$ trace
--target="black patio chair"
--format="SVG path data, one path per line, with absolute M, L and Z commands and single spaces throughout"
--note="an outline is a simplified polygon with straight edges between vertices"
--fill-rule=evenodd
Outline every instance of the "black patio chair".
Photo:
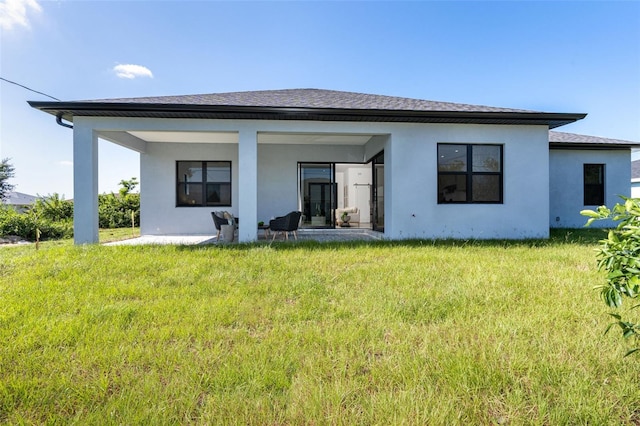
M 298 211 L 293 211 L 282 217 L 281 216 L 271 220 L 269 224 L 269 229 L 273 232 L 273 236 L 272 241 L 274 241 L 278 233 L 284 233 L 284 238 L 288 240 L 289 231 L 293 233 L 295 240 L 297 240 L 297 232 L 302 212 Z

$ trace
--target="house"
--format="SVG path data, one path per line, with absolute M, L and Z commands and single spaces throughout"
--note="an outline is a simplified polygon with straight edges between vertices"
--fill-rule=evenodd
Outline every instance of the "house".
M 213 226 L 210 215 L 211 210 L 227 210 L 240 218 L 239 241 L 257 240 L 257 224 L 293 210 L 302 211 L 302 227 L 336 227 L 335 208 L 358 208 L 360 225 L 381 232 L 387 238 L 547 238 L 550 226 L 582 226 L 584 219 L 577 214 L 589 202 L 614 200 L 614 194 L 628 191 L 629 171 L 617 170 L 629 162 L 630 150 L 636 143 L 554 133 L 548 131 L 584 118 L 587 114 L 543 112 L 314 89 L 282 90 L 65 102 L 29 102 L 31 106 L 56 117 L 58 124 L 73 128 L 75 223 L 75 243 L 98 242 L 97 185 L 98 138 L 103 139 L 140 152 L 141 228 L 142 235 L 211 234 Z
M 622 201 L 619 196 L 631 196 L 629 191 L 631 148 L 639 146 L 637 142 L 551 131 L 549 135 L 550 179 L 550 227 L 576 228 L 583 226 L 586 221 L 578 212 L 584 209 L 593 209 L 602 205 L 612 206 Z M 603 227 L 613 225 L 612 221 L 599 221 L 591 225 Z
M 4 200 L 4 204 L 14 207 L 17 211 L 22 212 L 26 211 L 28 207 L 32 206 L 38 198 L 38 197 L 23 193 L 19 192 L 12 191 L 8 192 L 8 197 Z
M 631 162 L 631 196 L 635 198 L 640 198 L 640 160 L 636 160 Z

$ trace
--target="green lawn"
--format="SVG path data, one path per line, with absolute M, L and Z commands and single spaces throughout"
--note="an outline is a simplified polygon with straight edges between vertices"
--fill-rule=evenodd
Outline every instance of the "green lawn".
M 37 252 L 33 246 L 0 248 L 0 423 L 102 424 L 345 424 L 637 424 L 640 420 L 640 366 L 637 356 L 622 358 L 627 348 L 616 332 L 604 336 L 608 311 L 592 288 L 604 278 L 595 269 L 594 248 L 603 231 L 555 232 L 549 241 L 504 242 L 418 241 L 338 244 L 288 243 L 194 247 L 168 246 L 75 247 L 67 243 L 43 243 Z

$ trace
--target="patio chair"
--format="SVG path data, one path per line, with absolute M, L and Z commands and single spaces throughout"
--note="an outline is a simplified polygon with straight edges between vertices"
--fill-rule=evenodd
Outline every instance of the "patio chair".
M 288 239 L 289 232 L 293 232 L 295 240 L 297 240 L 297 232 L 299 225 L 300 220 L 302 213 L 299 211 L 293 211 L 284 216 L 275 218 L 270 221 L 269 226 L 270 229 L 273 233 L 273 237 L 272 241 L 274 241 L 278 233 L 284 233 L 284 237 L 287 241 Z
M 228 220 L 224 218 L 219 216 L 216 212 L 211 212 L 212 217 L 217 233 L 216 237 L 217 241 L 220 239 L 221 225 L 225 225 L 229 224 Z

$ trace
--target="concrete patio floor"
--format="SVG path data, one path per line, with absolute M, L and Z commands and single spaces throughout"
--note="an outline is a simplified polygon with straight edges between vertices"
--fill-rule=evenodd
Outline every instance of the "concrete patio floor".
M 316 241 L 320 242 L 337 241 L 359 241 L 366 240 L 373 241 L 383 239 L 383 233 L 361 228 L 343 229 L 300 229 L 298 232 L 298 241 Z M 229 244 L 222 241 L 218 242 L 215 235 L 146 235 L 140 237 L 103 244 L 108 246 L 131 245 L 195 245 L 218 244 Z M 258 242 L 272 242 L 272 237 L 265 239 L 264 235 L 260 231 Z M 290 234 L 289 242 L 295 242 L 294 236 Z M 283 236 L 278 236 L 275 241 L 283 241 Z

